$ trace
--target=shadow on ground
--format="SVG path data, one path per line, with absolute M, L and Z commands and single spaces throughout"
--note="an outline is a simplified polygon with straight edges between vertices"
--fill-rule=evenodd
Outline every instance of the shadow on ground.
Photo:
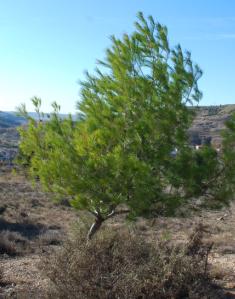
M 36 238 L 44 231 L 46 227 L 45 226 L 41 224 L 25 223 L 15 223 L 9 222 L 3 219 L 0 219 L 0 232 L 3 231 L 7 231 L 20 233 L 23 236 L 29 239 L 30 240 Z

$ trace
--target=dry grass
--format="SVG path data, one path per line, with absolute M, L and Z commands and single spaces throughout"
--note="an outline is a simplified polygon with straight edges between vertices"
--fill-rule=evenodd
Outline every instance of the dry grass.
M 106 229 L 101 232 L 87 244 L 86 239 L 86 235 L 82 232 L 78 233 L 76 240 L 68 241 L 61 250 L 46 258 L 42 266 L 42 270 L 50 279 L 52 283 L 47 294 L 49 298 L 78 299 L 111 299 L 119 298 L 128 299 L 145 298 L 152 299 L 156 298 L 161 299 L 176 298 L 174 299 L 187 298 L 191 299 L 208 298 L 223 298 L 221 292 L 215 288 L 208 273 L 208 256 L 210 248 L 202 242 L 203 231 L 200 225 L 195 232 L 191 235 L 189 241 L 183 246 L 172 246 L 167 242 L 147 243 L 144 238 L 123 229 L 115 232 Z
M 23 237 L 22 236 L 22 235 L 16 232 L 6 231 L 8 230 L 0 232 L 0 254 L 5 254 L 9 256 L 12 256 L 21 255 L 24 253 L 28 253 L 30 252 L 29 247 L 29 243 L 27 239 Z
M 71 208 L 54 203 L 49 199 L 48 194 L 43 193 L 38 186 L 32 187 L 23 176 L 13 174 L 9 168 L 0 168 L 0 267 L 3 273 L 3 284 L 0 289 L 0 298 L 31 298 L 44 298 L 43 292 L 46 282 L 44 278 L 40 276 L 37 266 L 38 261 L 41 254 L 46 254 L 60 245 L 62 241 L 69 232 L 71 224 L 77 219 L 77 215 L 73 212 Z

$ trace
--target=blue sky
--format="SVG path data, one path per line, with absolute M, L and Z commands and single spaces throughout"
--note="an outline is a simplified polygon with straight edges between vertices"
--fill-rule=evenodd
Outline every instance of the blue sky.
M 235 1 L 229 0 L 141 0 L 98 0 L 42 0 L 38 1 L 26 0 L 0 0 L 0 110 L 11 111 L 23 101 L 31 111 L 30 98 L 36 95 L 42 98 L 44 111 L 50 111 L 50 103 L 56 100 L 62 106 L 62 113 L 75 112 L 75 104 L 79 99 L 79 88 L 78 81 L 83 79 L 84 70 L 93 71 L 96 59 L 103 59 L 104 51 L 110 44 L 109 36 L 113 34 L 120 37 L 123 33 L 132 31 L 137 11 L 143 11 L 145 15 L 151 14 L 155 19 L 168 27 L 171 46 L 180 43 L 183 49 L 191 50 L 193 60 L 200 65 L 204 73 L 199 85 L 204 94 L 201 105 L 209 105 L 235 103 Z

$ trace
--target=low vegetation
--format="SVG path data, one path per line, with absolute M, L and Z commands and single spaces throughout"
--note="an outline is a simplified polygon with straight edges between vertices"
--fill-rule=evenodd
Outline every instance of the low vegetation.
M 17 255 L 1 254 L 0 267 L 3 273 L 2 288 L 0 294 L 10 298 L 46 298 L 45 292 L 48 285 L 48 278 L 45 271 L 38 270 L 37 266 L 42 256 L 54 261 L 53 252 L 60 252 L 61 246 L 69 246 L 67 239 L 72 230 L 74 238 L 81 238 L 77 231 L 81 226 L 81 217 L 87 225 L 82 234 L 82 239 L 86 243 L 86 231 L 93 219 L 85 217 L 84 212 L 79 213 L 79 223 L 74 227 L 74 223 L 78 216 L 71 208 L 54 203 L 48 200 L 48 195 L 41 192 L 39 187 L 30 185 L 24 177 L 13 175 L 8 168 L 0 177 L 0 187 L 1 191 L 0 206 L 5 207 L 1 215 L 1 232 L 10 231 L 11 236 L 26 239 L 26 247 L 21 247 L 17 239 L 13 239 L 13 245 L 16 244 Z M 188 217 L 159 217 L 152 219 L 137 218 L 137 222 L 125 222 L 125 215 L 111 219 L 105 224 L 99 233 L 95 235 L 91 242 L 101 234 L 101 240 L 104 232 L 107 237 L 118 231 L 122 234 L 124 230 L 128 236 L 129 232 L 124 229 L 130 228 L 132 236 L 140 236 L 142 241 L 158 245 L 161 240 L 169 240 L 165 244 L 176 246 L 176 244 L 185 244 L 194 224 L 203 220 L 207 226 L 206 241 L 209 246 L 213 241 L 212 253 L 209 254 L 209 264 L 208 269 L 217 284 L 230 289 L 234 288 L 234 276 L 233 269 L 235 265 L 234 245 L 235 223 L 234 213 L 235 205 L 231 213 L 227 211 L 204 211 Z M 79 242 L 74 241 L 72 253 L 76 251 L 75 245 Z M 119 237 L 116 241 L 124 242 Z M 61 268 L 61 273 L 64 273 L 64 268 Z
M 43 273 L 46 273 L 51 282 L 48 296 L 49 298 L 108 299 L 123 298 L 134 299 L 138 298 L 159 299 L 166 299 L 173 298 L 177 299 L 188 298 L 192 299 L 207 298 L 222 298 L 221 293 L 213 284 L 208 271 L 208 255 L 211 248 L 211 244 L 204 244 L 202 240 L 203 232 L 203 227 L 199 226 L 193 233 L 186 244 L 176 246 L 170 245 L 168 241 L 163 241 L 156 243 L 147 243 L 145 239 L 134 234 L 127 230 L 121 230 L 114 232 L 106 229 L 101 232 L 89 242 L 86 244 L 86 235 L 83 231 L 76 235 L 76 239 L 66 243 L 62 249 L 52 256 L 46 258 L 42 267 Z
M 1 231 L 0 234 L 0 254 L 4 254 L 10 256 L 15 256 L 20 255 L 23 253 L 30 252 L 29 249 L 29 247 L 28 240 L 25 238 L 20 234 L 16 232 L 6 231 L 8 230 L 4 231 Z

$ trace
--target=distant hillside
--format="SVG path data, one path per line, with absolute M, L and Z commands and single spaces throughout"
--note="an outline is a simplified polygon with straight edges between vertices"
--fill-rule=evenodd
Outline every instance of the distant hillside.
M 25 121 L 24 119 L 16 115 L 15 113 L 11 112 L 4 112 L 0 111 L 0 128 L 9 128 L 16 127 L 24 123 Z
M 220 147 L 222 139 L 221 136 L 221 132 L 225 127 L 224 122 L 228 120 L 232 113 L 235 112 L 235 104 L 230 105 L 210 106 L 202 106 L 195 108 L 196 112 L 196 116 L 193 122 L 191 129 L 189 130 L 191 142 L 193 144 L 197 144 L 204 143 L 206 140 L 211 139 L 211 143 L 216 147 Z
M 221 130 L 225 127 L 224 124 L 226 120 L 230 117 L 231 113 L 235 112 L 235 104 L 233 105 L 207 106 L 201 106 L 193 108 L 196 112 L 196 116 L 190 129 L 189 132 L 190 139 L 192 144 L 199 144 L 203 143 L 207 140 L 211 140 L 212 144 L 219 147 L 221 143 Z M 12 112 L 0 112 L 0 130 L 11 128 L 14 128 L 26 122 L 23 118 L 16 116 L 16 114 Z M 34 113 L 30 113 L 30 116 L 36 119 L 37 115 Z M 61 118 L 67 117 L 65 114 L 60 114 Z M 77 119 L 77 116 L 73 115 L 73 120 Z M 48 119 L 46 114 L 45 119 Z
M 6 112 L 0 111 L 0 129 L 14 128 L 23 124 L 27 121 L 23 118 L 16 115 L 16 113 L 12 112 Z M 37 119 L 38 117 L 36 113 L 34 112 L 30 112 L 29 114 L 32 118 Z M 67 114 L 60 114 L 60 116 L 62 119 L 68 116 Z M 49 119 L 49 114 L 45 114 L 45 115 L 44 119 L 47 120 Z M 76 115 L 72 115 L 72 117 L 75 121 L 77 118 L 77 116 Z

